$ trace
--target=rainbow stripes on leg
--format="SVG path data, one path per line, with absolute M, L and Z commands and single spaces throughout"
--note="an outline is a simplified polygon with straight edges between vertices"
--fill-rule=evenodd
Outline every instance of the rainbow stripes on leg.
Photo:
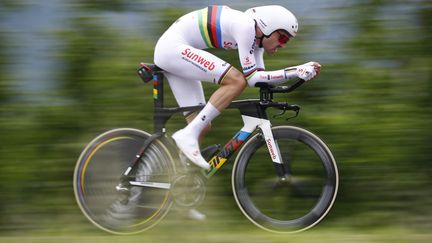
M 206 44 L 210 48 L 223 48 L 222 40 L 221 27 L 220 18 L 223 6 L 219 6 L 213 5 L 198 11 L 198 16 L 199 26 L 202 37 Z

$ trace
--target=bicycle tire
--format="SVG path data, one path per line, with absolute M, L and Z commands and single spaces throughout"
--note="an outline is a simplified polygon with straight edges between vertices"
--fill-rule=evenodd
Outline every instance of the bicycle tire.
M 121 128 L 108 131 L 97 137 L 87 145 L 81 154 L 77 162 L 74 173 L 74 191 L 76 200 L 83 214 L 97 227 L 107 232 L 121 235 L 138 233 L 150 228 L 158 223 L 168 212 L 172 205 L 171 195 L 168 189 L 152 188 L 131 186 L 127 195 L 118 192 L 115 187 L 119 184 L 120 178 L 134 159 L 144 143 L 151 135 L 143 131 L 127 128 Z M 168 184 L 175 170 L 172 158 L 166 146 L 159 140 L 155 140 L 149 146 L 139 162 L 138 168 L 134 175 L 136 181 L 143 181 L 154 180 Z
M 237 204 L 244 215 L 253 223 L 259 227 L 268 231 L 280 233 L 291 233 L 303 231 L 316 225 L 326 216 L 334 203 L 338 189 L 339 177 L 336 162 L 331 152 L 323 141 L 310 132 L 301 128 L 290 126 L 281 126 L 272 128 L 273 135 L 278 144 L 284 163 L 289 162 L 289 169 L 292 175 L 287 183 L 280 183 L 263 137 L 259 132 L 248 140 L 240 151 L 234 163 L 232 174 L 232 189 Z M 276 192 L 282 192 L 281 194 L 272 195 Z

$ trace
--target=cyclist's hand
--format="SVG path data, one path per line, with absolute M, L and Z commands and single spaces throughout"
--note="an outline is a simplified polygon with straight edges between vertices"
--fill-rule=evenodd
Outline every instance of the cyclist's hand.
M 319 74 L 321 69 L 321 65 L 319 63 L 315 62 L 310 62 L 303 64 L 296 67 L 296 73 L 298 77 L 298 78 L 308 81 L 312 79 L 317 75 Z

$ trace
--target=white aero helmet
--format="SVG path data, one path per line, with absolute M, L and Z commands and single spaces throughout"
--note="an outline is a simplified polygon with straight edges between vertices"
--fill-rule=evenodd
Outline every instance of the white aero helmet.
M 254 19 L 265 36 L 270 36 L 274 31 L 279 30 L 284 30 L 288 32 L 292 37 L 296 36 L 298 28 L 298 23 L 297 19 L 290 11 L 283 7 L 278 5 L 270 5 L 268 6 L 263 6 L 251 8 L 245 11 L 246 14 L 250 16 Z

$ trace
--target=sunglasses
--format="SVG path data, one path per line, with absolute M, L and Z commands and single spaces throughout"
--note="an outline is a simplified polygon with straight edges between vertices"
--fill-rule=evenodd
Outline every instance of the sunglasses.
M 278 41 L 280 45 L 284 45 L 290 40 L 290 36 L 283 33 L 284 32 L 278 31 L 277 31 L 279 35 Z

